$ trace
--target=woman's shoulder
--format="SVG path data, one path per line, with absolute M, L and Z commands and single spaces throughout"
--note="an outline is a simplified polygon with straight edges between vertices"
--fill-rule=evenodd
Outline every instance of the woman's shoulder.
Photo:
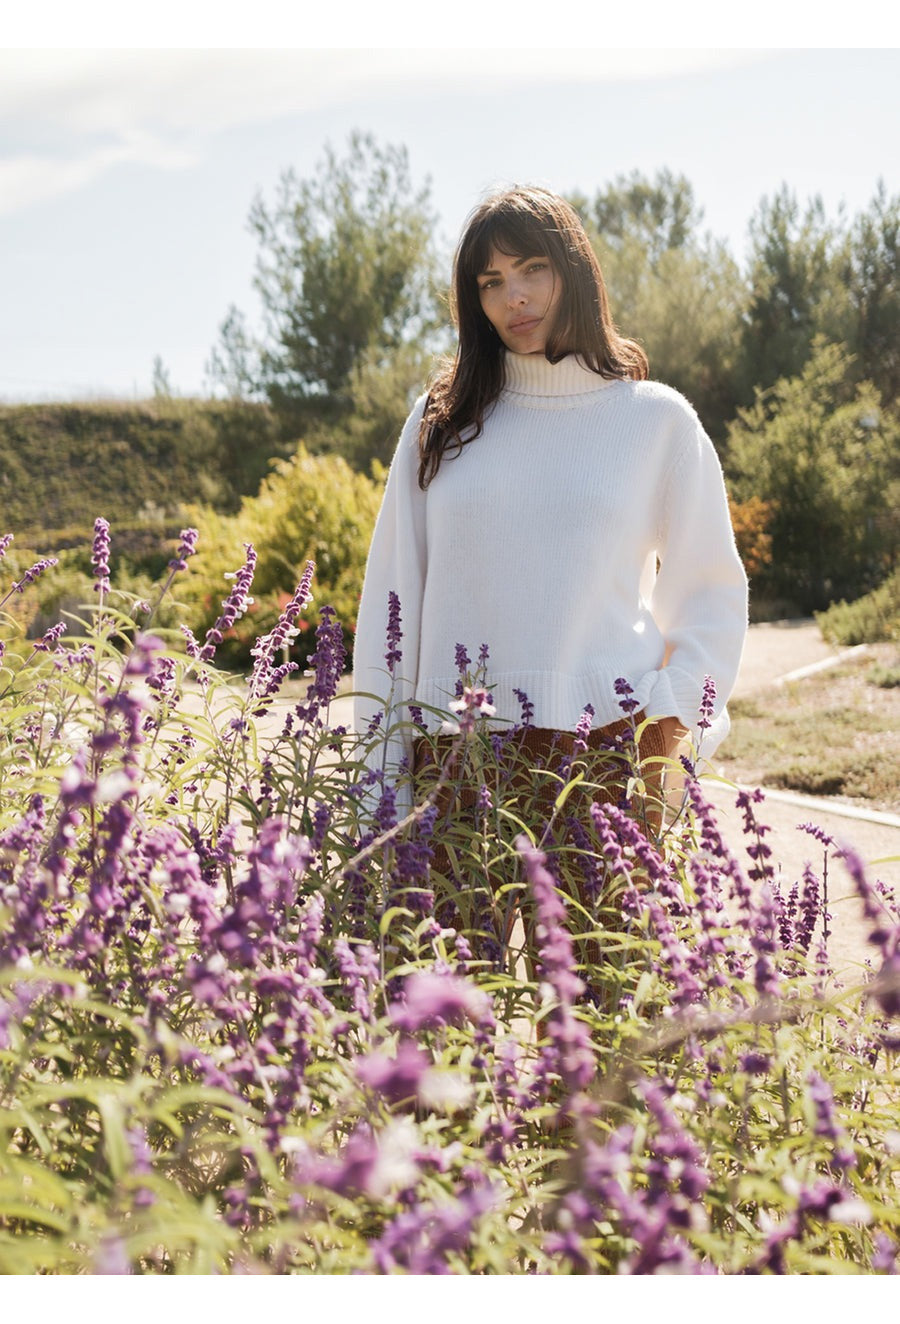
M 419 446 L 419 433 L 428 397 L 427 392 L 423 392 L 416 400 L 405 421 L 401 430 L 396 449 L 395 456 L 414 454 L 417 458 Z
M 653 411 L 664 417 L 669 417 L 674 421 L 687 421 L 695 424 L 699 421 L 695 408 L 683 394 L 668 384 L 655 380 L 629 381 L 632 399 L 648 412 Z
M 408 415 L 403 429 L 404 433 L 408 432 L 413 429 L 418 429 L 422 421 L 429 396 L 427 392 L 422 392 L 418 397 L 412 407 Z

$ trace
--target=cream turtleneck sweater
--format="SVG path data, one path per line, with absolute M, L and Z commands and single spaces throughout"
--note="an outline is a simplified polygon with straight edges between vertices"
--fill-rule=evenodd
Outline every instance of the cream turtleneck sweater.
M 714 726 L 704 734 L 700 752 L 708 757 L 729 729 L 725 703 L 736 678 L 747 622 L 747 584 L 732 533 L 721 469 L 716 454 L 691 405 L 676 391 L 659 383 L 604 380 L 571 355 L 553 366 L 541 355 L 505 354 L 505 388 L 486 417 L 483 435 L 443 462 L 427 491 L 419 490 L 417 436 L 425 399 L 419 399 L 404 427 L 391 468 L 368 559 L 355 644 L 354 687 L 381 697 L 356 699 L 355 726 L 363 732 L 392 689 L 385 659 L 389 591 L 399 594 L 402 620 L 402 661 L 395 665 L 392 721 L 408 721 L 408 702 L 447 712 L 457 684 L 456 645 L 461 643 L 473 659 L 488 645 L 487 679 L 499 722 L 522 720 L 518 689 L 534 704 L 533 725 L 572 731 L 587 704 L 593 705 L 595 727 L 622 717 L 614 681 L 627 678 L 640 705 L 653 717 L 677 716 L 696 735 L 705 676 L 712 676 L 717 693 Z M 387 743 L 389 763 L 409 752 L 410 730 Z

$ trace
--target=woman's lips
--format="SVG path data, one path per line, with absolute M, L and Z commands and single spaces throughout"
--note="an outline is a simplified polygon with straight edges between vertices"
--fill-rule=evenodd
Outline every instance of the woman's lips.
M 524 334 L 534 329 L 539 323 L 541 319 L 536 317 L 534 318 L 522 319 L 508 325 L 508 331 L 512 334 Z

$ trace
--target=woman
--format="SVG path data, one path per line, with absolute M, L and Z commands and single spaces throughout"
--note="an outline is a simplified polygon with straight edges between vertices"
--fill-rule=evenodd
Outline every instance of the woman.
M 354 664 L 356 690 L 386 696 L 385 631 L 390 593 L 398 594 L 402 616 L 402 660 L 393 667 L 394 718 L 408 719 L 408 704 L 446 711 L 457 693 L 456 646 L 489 649 L 488 678 L 495 723 L 521 721 L 523 693 L 531 704 L 534 748 L 547 747 L 593 709 L 594 742 L 623 715 L 616 680 L 627 679 L 635 705 L 654 720 L 649 747 L 671 756 L 683 736 L 705 728 L 704 683 L 711 676 L 716 693 L 712 728 L 704 731 L 703 752 L 709 754 L 728 729 L 725 703 L 736 677 L 747 621 L 747 581 L 734 543 L 719 460 L 692 407 L 676 390 L 647 380 L 647 359 L 639 345 L 621 337 L 613 326 L 600 267 L 575 211 L 561 198 L 541 188 L 517 187 L 487 199 L 469 218 L 454 260 L 453 291 L 459 338 L 457 354 L 414 408 L 401 435 L 374 533 L 359 613 Z M 393 767 L 411 756 L 411 726 L 390 736 L 381 750 Z M 357 700 L 356 729 L 368 729 L 378 705 L 365 696 Z

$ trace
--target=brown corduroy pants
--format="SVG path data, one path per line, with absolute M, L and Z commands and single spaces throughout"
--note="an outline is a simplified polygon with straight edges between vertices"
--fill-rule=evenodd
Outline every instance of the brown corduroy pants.
M 665 744 L 660 726 L 654 722 L 642 726 L 635 751 L 633 733 L 646 721 L 643 712 L 590 732 L 584 748 L 577 748 L 574 733 L 527 726 L 513 735 L 500 764 L 508 769 L 501 787 L 492 786 L 487 771 L 496 775 L 497 763 L 490 759 L 483 772 L 471 752 L 463 748 L 461 765 L 436 797 L 438 815 L 431 844 L 434 852 L 431 874 L 448 885 L 435 887 L 439 922 L 459 928 L 473 938 L 473 953 L 480 959 L 494 959 L 508 942 L 524 892 L 519 871 L 511 872 L 508 857 L 484 860 L 480 869 L 466 843 L 476 838 L 484 815 L 492 810 L 495 791 L 501 795 L 506 816 L 502 827 L 515 835 L 515 816 L 537 833 L 551 817 L 558 797 L 576 772 L 584 778 L 568 793 L 559 813 L 562 818 L 573 815 L 586 824 L 590 802 L 616 804 L 625 801 L 629 780 L 639 767 L 644 793 L 628 796 L 628 813 L 651 835 L 659 832 L 662 824 Z M 432 791 L 454 737 L 415 741 L 414 762 L 418 800 Z M 587 900 L 569 872 L 569 887 L 583 912 Z M 528 948 L 533 945 L 527 904 L 522 909 Z M 585 951 L 586 960 L 598 960 L 597 944 L 590 942 Z

